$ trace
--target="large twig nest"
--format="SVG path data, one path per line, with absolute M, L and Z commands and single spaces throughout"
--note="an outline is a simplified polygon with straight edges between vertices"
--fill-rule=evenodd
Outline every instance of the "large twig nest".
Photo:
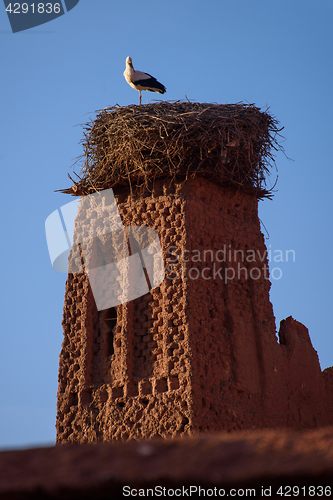
M 84 195 L 99 190 L 118 185 L 130 184 L 132 190 L 143 185 L 150 187 L 154 179 L 162 177 L 171 178 L 186 178 L 197 175 L 207 178 L 222 185 L 234 185 L 251 192 L 258 198 L 272 197 L 272 189 L 267 189 L 266 180 L 274 163 L 273 151 L 284 150 L 277 141 L 281 130 L 275 118 L 251 104 L 240 103 L 223 105 L 185 102 L 161 102 L 142 106 L 112 107 L 100 111 L 95 120 L 85 126 L 83 144 L 84 153 L 81 158 L 81 174 L 71 188 L 62 190 L 62 192 L 77 195 Z

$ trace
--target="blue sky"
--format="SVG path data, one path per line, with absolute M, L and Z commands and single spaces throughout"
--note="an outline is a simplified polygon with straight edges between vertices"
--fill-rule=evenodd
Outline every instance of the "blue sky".
M 271 296 L 278 330 L 280 320 L 290 315 L 307 326 L 323 370 L 333 364 L 333 349 L 331 312 L 333 275 L 330 254 L 332 246 L 332 157 L 333 115 L 332 92 L 333 4 L 331 0 L 232 0 L 208 0 L 201 2 L 195 0 L 143 1 L 81 0 L 75 8 L 63 16 L 39 27 L 13 34 L 4 7 L 0 4 L 1 101 L 0 112 L 0 148 L 2 233 L 1 256 L 2 265 L 0 355 L 0 448 L 54 444 L 58 361 L 62 338 L 61 320 L 66 276 L 52 270 L 45 240 L 44 223 L 49 214 L 72 199 L 54 191 L 71 185 L 67 175 L 75 159 L 81 152 L 82 124 L 93 118 L 96 110 L 112 105 L 138 104 L 139 96 L 124 80 L 125 58 L 130 54 L 135 68 L 151 73 L 167 87 L 166 100 L 188 99 L 200 102 L 233 103 L 243 101 L 271 111 L 284 127 L 284 146 L 290 161 L 280 152 L 276 158 L 279 178 L 274 200 L 259 202 L 259 215 L 269 234 L 266 244 L 270 250 L 295 250 L 295 262 L 271 262 L 271 268 L 278 267 L 283 271 L 281 279 L 272 281 Z M 143 92 L 143 103 L 162 96 Z

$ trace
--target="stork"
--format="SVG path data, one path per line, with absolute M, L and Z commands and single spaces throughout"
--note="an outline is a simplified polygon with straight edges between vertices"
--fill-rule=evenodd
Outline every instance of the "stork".
M 135 70 L 134 70 L 131 57 L 126 57 L 126 68 L 123 74 L 128 84 L 134 89 L 139 91 L 140 99 L 139 101 L 141 106 L 141 98 L 142 100 L 141 91 L 143 90 L 147 91 L 156 92 L 163 94 L 166 92 L 165 86 L 159 82 L 152 76 L 150 74 Z

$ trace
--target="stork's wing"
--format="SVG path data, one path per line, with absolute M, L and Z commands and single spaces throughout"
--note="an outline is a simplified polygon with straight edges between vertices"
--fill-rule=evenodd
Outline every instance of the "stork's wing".
M 152 75 L 136 70 L 133 73 L 133 79 L 135 79 L 135 81 L 139 80 L 143 80 L 153 78 Z
M 148 74 L 140 72 L 136 72 L 135 75 L 135 81 L 132 83 L 138 87 L 141 87 L 141 90 L 147 90 L 157 92 L 164 94 L 166 90 L 165 86 L 159 82 L 152 76 Z

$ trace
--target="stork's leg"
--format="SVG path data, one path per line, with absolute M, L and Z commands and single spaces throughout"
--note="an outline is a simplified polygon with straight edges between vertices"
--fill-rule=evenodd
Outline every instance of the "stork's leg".
M 140 95 L 139 103 L 141 106 L 141 101 L 142 97 L 141 94 L 141 90 L 139 90 L 139 97 Z

